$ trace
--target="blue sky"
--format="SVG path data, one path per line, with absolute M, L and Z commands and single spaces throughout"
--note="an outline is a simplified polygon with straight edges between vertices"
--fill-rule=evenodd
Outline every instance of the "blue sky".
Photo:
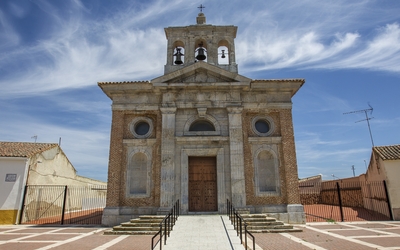
M 239 66 L 239 73 L 253 79 L 305 78 L 306 82 L 293 99 L 293 115 L 299 173 L 299 178 L 322 174 L 324 179 L 353 176 L 351 165 L 355 166 L 356 175 L 362 174 L 369 161 L 371 150 L 371 142 L 366 121 L 355 123 L 366 118 L 364 113 L 342 115 L 346 112 L 369 108 L 368 103 L 374 108 L 370 122 L 375 146 L 400 144 L 400 1 L 388 0 L 327 1 L 307 0 L 274 1 L 270 0 L 189 1 L 179 0 L 158 1 L 98 0 L 65 0 L 61 1 L 31 0 L 1 0 L 0 8 L 0 141 L 33 141 L 32 136 L 37 135 L 37 142 L 58 142 L 61 136 L 61 146 L 80 175 L 102 180 L 107 180 L 108 151 L 111 120 L 111 102 L 96 84 L 100 81 L 116 81 L 149 80 L 163 74 L 163 67 L 166 61 L 166 41 L 163 27 L 193 25 L 198 12 L 197 6 L 203 3 L 208 25 L 238 25 L 236 44 L 236 61 Z

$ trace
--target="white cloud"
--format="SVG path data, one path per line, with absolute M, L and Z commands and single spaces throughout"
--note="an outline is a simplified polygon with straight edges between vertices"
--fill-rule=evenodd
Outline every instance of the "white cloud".
M 10 95 L 37 95 L 53 90 L 69 88 L 79 88 L 95 84 L 100 81 L 147 80 L 161 74 L 165 59 L 166 40 L 162 28 L 176 23 L 181 25 L 186 22 L 187 14 L 183 10 L 196 7 L 194 3 L 183 7 L 184 0 L 171 1 L 167 4 L 161 0 L 147 4 L 133 2 L 124 9 L 102 18 L 94 18 L 82 2 L 75 0 L 66 4 L 70 11 L 64 12 L 46 0 L 34 2 L 47 14 L 51 24 L 47 33 L 36 45 L 14 47 L 14 49 L 0 52 L 4 58 L 0 65 L 7 69 L 12 67 L 19 70 L 0 76 L 0 84 L 4 87 L 0 95 L 5 98 Z M 368 14 L 362 12 L 373 5 L 370 1 L 360 1 L 356 3 L 349 3 L 345 1 L 332 1 L 317 3 L 313 1 L 294 1 L 287 3 L 268 3 L 264 1 L 256 1 L 247 7 L 238 2 L 227 5 L 225 11 L 232 13 L 223 17 L 211 2 L 207 10 L 209 18 L 231 23 L 239 26 L 239 32 L 236 46 L 237 50 L 237 62 L 241 65 L 242 73 L 284 68 L 358 68 L 398 72 L 400 63 L 400 48 L 399 27 L 397 23 L 388 24 L 372 37 L 364 36 L 356 30 L 368 24 L 373 26 L 377 21 L 360 19 Z M 0 35 L 5 44 L 18 42 L 18 36 L 0 11 L 0 21 L 5 32 Z M 383 21 L 392 16 L 392 11 L 388 9 Z M 237 10 L 236 5 L 244 7 Z M 162 23 L 167 18 L 168 24 Z M 376 10 L 381 13 L 381 9 Z
M 341 58 L 335 61 L 326 63 L 326 64 L 320 66 L 326 68 L 362 68 L 367 69 L 400 72 L 400 28 L 398 23 L 391 23 L 393 24 L 388 24 L 384 27 L 379 29 L 379 31 L 371 41 L 365 41 L 365 46 L 361 49 L 352 53 L 346 57 Z

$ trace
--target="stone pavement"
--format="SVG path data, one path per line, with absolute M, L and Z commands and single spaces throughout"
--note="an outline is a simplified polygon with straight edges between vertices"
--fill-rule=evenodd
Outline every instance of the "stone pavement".
M 329 222 L 309 223 L 305 225 L 295 225 L 302 228 L 304 232 L 298 233 L 254 234 L 256 238 L 257 249 L 270 250 L 279 250 L 283 249 L 296 250 L 307 250 L 311 249 L 322 250 L 333 250 L 337 249 L 344 250 L 353 250 L 376 249 L 389 250 L 400 249 L 400 221 L 365 221 L 361 222 L 327 223 Z M 126 249 L 133 250 L 150 250 L 152 236 L 144 235 L 137 236 L 117 235 L 103 235 L 103 231 L 109 229 L 100 227 L 52 226 L 5 225 L 0 227 L 0 250 L 31 250 L 35 249 L 45 250 L 49 249 L 62 250 L 103 250 L 107 249 L 114 250 Z M 230 223 L 225 215 L 218 215 L 210 216 L 180 216 L 171 235 L 167 241 L 167 245 L 162 246 L 163 250 L 174 249 L 178 250 L 185 249 L 201 249 L 199 248 L 187 248 L 179 246 L 174 247 L 174 244 L 183 244 L 187 245 L 188 234 L 203 235 L 202 239 L 198 244 L 214 245 L 213 249 L 243 249 L 243 247 L 236 244 L 240 241 L 234 232 Z M 210 229 L 207 224 L 213 224 L 217 227 L 223 227 L 220 231 Z M 187 236 L 183 240 L 181 233 L 182 229 Z M 190 238 L 195 243 L 198 237 Z M 189 222 L 192 218 L 197 224 Z M 228 234 L 232 244 L 229 243 Z M 158 244 L 155 249 L 160 249 Z M 208 233 L 212 236 L 204 235 Z M 213 221 L 209 221 L 212 217 Z
M 232 250 L 244 250 L 244 246 L 240 242 L 240 240 L 229 219 L 226 215 L 184 215 L 179 217 L 170 235 L 170 238 L 167 239 L 167 244 L 162 248 L 165 250 Z

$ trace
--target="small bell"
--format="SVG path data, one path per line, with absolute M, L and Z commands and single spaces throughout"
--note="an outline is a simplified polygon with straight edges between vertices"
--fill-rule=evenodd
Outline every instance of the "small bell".
M 202 61 L 206 59 L 205 53 L 204 55 L 205 49 L 203 47 L 199 47 L 197 50 L 198 54 L 197 53 L 196 59 Z
M 181 48 L 176 48 L 176 53 L 172 56 L 176 56 L 176 61 L 175 59 L 174 64 L 179 65 L 183 64 L 183 62 L 181 58 L 184 54 L 181 53 Z
M 225 54 L 225 50 L 222 50 L 222 53 L 221 58 L 226 58 Z

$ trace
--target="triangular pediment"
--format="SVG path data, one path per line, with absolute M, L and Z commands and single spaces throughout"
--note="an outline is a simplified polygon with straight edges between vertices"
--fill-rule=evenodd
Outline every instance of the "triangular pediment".
M 250 83 L 251 79 L 210 64 L 200 61 L 199 62 L 192 64 L 167 74 L 151 80 L 154 85 L 162 84 L 177 83 L 220 83 L 235 82 Z

